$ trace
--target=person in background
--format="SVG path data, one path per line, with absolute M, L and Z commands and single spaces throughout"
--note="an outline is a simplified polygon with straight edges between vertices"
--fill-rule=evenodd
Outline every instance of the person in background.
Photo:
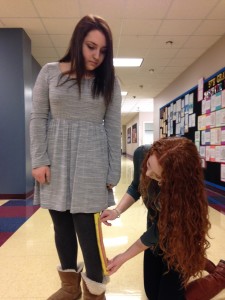
M 33 105 L 30 124 L 32 171 L 35 182 L 34 204 L 39 204 L 43 208 L 48 209 L 53 222 L 55 235 L 55 242 L 60 264 L 58 271 L 61 281 L 61 288 L 47 299 L 56 300 L 80 299 L 81 294 L 81 276 L 83 283 L 83 299 L 93 299 L 100 300 L 105 299 L 106 281 L 102 268 L 95 229 L 94 214 L 103 210 L 115 204 L 112 188 L 117 184 L 120 178 L 121 166 L 121 91 L 119 83 L 115 75 L 113 63 L 113 44 L 111 31 L 106 21 L 100 17 L 91 15 L 86 15 L 78 22 L 73 32 L 67 52 L 58 62 L 48 63 L 42 67 L 35 84 L 33 92 Z M 82 272 L 83 266 L 77 262 L 78 240 L 82 251 L 86 273 Z
M 107 225 L 111 225 L 107 220 L 113 220 L 127 210 L 141 195 L 148 210 L 147 221 L 147 230 L 128 250 L 109 261 L 108 268 L 110 274 L 116 272 L 122 264 L 144 250 L 144 286 L 147 297 L 152 300 L 176 299 L 201 300 L 211 299 L 225 287 L 225 261 L 221 260 L 217 266 L 206 258 L 206 251 L 210 244 L 206 239 L 210 225 L 208 218 L 208 205 L 204 187 L 203 175 L 200 158 L 195 145 L 189 140 L 185 138 L 166 138 L 155 142 L 152 146 L 148 145 L 138 147 L 134 153 L 133 161 L 134 165 L 134 176 L 131 184 L 115 209 L 102 211 L 101 221 Z M 202 270 L 208 271 L 209 275 L 189 283 L 189 278 L 202 274 Z M 139 177 L 142 171 L 141 183 Z

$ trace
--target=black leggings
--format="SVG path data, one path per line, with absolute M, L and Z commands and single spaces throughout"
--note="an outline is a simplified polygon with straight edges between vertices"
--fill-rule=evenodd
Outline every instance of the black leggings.
M 182 287 L 180 278 L 178 273 L 172 270 L 166 273 L 167 267 L 165 263 L 162 259 L 162 256 L 158 255 L 158 256 L 154 255 L 150 249 L 147 249 L 144 254 L 144 285 L 146 294 L 149 300 L 164 300 L 168 299 L 175 300 L 185 300 L 185 291 Z
M 78 238 L 83 257 L 86 270 L 87 277 L 94 281 L 98 282 L 102 282 L 103 278 L 103 275 L 100 257 L 97 242 L 94 219 L 94 214 L 83 214 L 85 213 L 72 214 L 68 211 L 63 212 L 59 212 L 54 210 L 49 210 L 54 225 L 55 237 L 55 243 L 62 269 L 73 269 L 77 270 L 77 257 L 78 249 L 77 236 Z

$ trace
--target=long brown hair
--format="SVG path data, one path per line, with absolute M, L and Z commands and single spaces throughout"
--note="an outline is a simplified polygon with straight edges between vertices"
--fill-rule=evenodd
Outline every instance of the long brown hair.
M 183 284 L 186 285 L 191 276 L 201 275 L 203 269 L 205 264 L 206 250 L 210 247 L 207 238 L 210 227 L 208 212 L 208 204 L 204 184 L 203 174 L 200 157 L 195 144 L 190 140 L 186 138 L 178 138 L 164 138 L 154 142 L 148 153 L 143 164 L 142 175 L 140 189 L 145 203 L 148 208 L 151 208 L 151 203 L 155 199 L 149 200 L 148 193 L 151 193 L 151 185 L 152 180 L 146 176 L 147 165 L 147 161 L 150 156 L 154 154 L 162 168 L 160 192 L 159 198 L 160 206 L 158 216 L 159 246 L 163 254 L 163 258 L 167 263 L 169 269 L 172 268 L 180 273 Z
M 66 76 L 62 84 L 70 80 L 74 80 L 73 78 L 71 79 L 71 75 L 76 74 L 75 82 L 78 84 L 79 91 L 81 94 L 81 82 L 86 73 L 84 60 L 82 48 L 83 46 L 83 42 L 88 33 L 93 30 L 98 30 L 104 34 L 106 41 L 107 51 L 106 49 L 105 57 L 101 65 L 93 71 L 94 81 L 92 89 L 92 93 L 93 97 L 101 95 L 104 97 L 106 106 L 111 102 L 112 98 L 113 91 L 115 78 L 115 73 L 113 63 L 113 47 L 112 34 L 109 26 L 105 20 L 98 16 L 91 15 L 87 15 L 82 18 L 77 24 L 72 35 L 68 49 L 66 53 L 58 62 L 70 62 L 71 66 L 70 70 L 62 74 L 62 77 Z

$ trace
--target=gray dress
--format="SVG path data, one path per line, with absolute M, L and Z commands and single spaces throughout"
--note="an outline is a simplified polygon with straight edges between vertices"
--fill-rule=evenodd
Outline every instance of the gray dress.
M 114 204 L 113 191 L 108 191 L 106 183 L 116 185 L 120 179 L 121 163 L 121 93 L 119 84 L 116 78 L 112 102 L 106 110 L 103 97 L 93 98 L 91 94 L 92 79 L 83 79 L 81 87 L 81 94 L 79 98 L 78 87 L 70 82 L 57 87 L 58 80 L 61 73 L 58 62 L 46 64 L 40 71 L 33 90 L 33 105 L 30 126 L 32 167 L 35 168 L 49 164 L 51 171 L 51 184 L 43 184 L 35 183 L 34 204 L 39 204 L 44 208 L 60 211 L 70 210 L 71 213 L 89 213 L 98 212 Z

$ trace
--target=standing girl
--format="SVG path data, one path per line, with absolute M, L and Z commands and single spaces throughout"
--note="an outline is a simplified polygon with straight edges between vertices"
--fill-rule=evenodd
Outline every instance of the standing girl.
M 82 274 L 84 292 L 83 299 L 105 299 L 105 280 L 102 269 L 95 230 L 94 213 L 99 212 L 114 204 L 114 200 L 112 188 L 117 184 L 120 178 L 121 150 L 120 142 L 121 138 L 121 92 L 119 84 L 115 77 L 113 63 L 113 48 L 111 31 L 106 21 L 99 17 L 88 15 L 80 20 L 74 30 L 67 53 L 59 62 L 49 63 L 42 68 L 38 76 L 33 92 L 33 106 L 30 127 L 31 140 L 32 172 L 35 182 L 34 204 L 38 204 L 49 210 L 54 226 L 56 246 L 60 262 L 58 270 L 62 283 L 62 288 L 48 299 L 54 300 L 79 299 L 81 295 L 81 289 L 80 285 L 82 266 L 77 263 L 78 238 L 84 260 L 86 272 Z

